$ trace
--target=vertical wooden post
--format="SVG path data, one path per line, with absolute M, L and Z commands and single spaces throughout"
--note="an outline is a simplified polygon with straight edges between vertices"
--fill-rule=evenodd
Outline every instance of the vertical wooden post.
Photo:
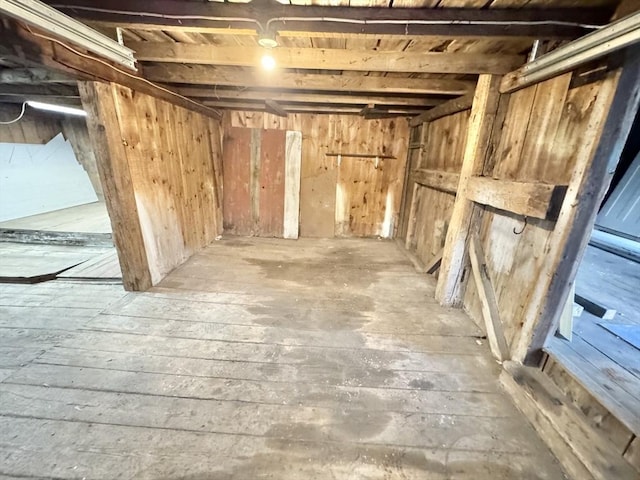
M 116 247 L 123 276 L 123 283 L 126 290 L 145 291 L 153 285 L 137 207 L 127 156 L 121 135 L 112 85 L 96 82 L 79 82 L 79 90 L 84 109 L 88 112 L 87 125 L 95 155 L 99 174 L 104 191 L 105 200 L 111 222 L 114 241 Z
M 632 126 L 640 101 L 640 46 L 627 48 L 626 58 L 621 72 L 612 72 L 602 84 L 596 100 L 588 127 L 591 131 L 584 137 L 591 140 L 583 145 L 577 153 L 576 165 L 556 224 L 548 243 L 545 263 L 542 267 L 536 287 L 530 296 L 522 327 L 512 346 L 512 359 L 529 364 L 539 363 L 545 340 L 556 330 L 570 287 L 574 280 L 582 257 L 588 243 L 598 209 L 607 190 Z
M 493 75 L 480 75 L 474 96 L 457 194 L 447 234 L 436 292 L 436 298 L 442 305 L 457 306 L 461 303 L 468 275 L 464 275 L 469 261 L 467 252 L 470 231 L 477 226 L 479 218 L 479 209 L 466 195 L 469 179 L 473 176 L 482 174 L 492 130 L 500 99 L 499 88 L 501 77 Z

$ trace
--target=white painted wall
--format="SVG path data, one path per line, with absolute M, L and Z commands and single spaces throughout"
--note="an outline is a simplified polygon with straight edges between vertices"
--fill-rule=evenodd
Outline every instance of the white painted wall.
M 61 133 L 44 145 L 0 143 L 0 221 L 15 219 L 93 202 L 98 200 L 87 173 L 77 161 L 70 143 L 64 139 Z

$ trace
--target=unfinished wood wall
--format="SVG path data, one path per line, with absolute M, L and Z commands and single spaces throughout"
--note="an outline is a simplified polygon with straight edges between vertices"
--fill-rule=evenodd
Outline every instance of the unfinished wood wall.
M 593 136 L 606 117 L 601 110 L 593 111 L 603 83 L 611 80 L 593 79 L 589 84 L 576 75 L 569 73 L 511 94 L 497 148 L 485 166 L 484 175 L 497 179 L 548 184 L 568 185 L 571 181 L 581 148 L 594 142 Z M 483 211 L 480 232 L 481 243 L 485 253 L 487 268 L 495 293 L 507 343 L 512 345 L 520 331 L 528 300 L 540 277 L 541 268 L 545 260 L 550 236 L 555 227 L 555 221 L 527 217 L 525 226 L 525 217 L 489 207 L 481 207 Z M 468 282 L 463 306 L 479 324 L 483 324 L 479 299 L 474 282 Z
M 225 114 L 225 130 L 234 127 L 302 131 L 302 157 L 300 189 L 300 236 L 312 237 L 355 236 L 374 236 L 393 237 L 396 229 L 403 183 L 409 131 L 407 121 L 403 118 L 367 120 L 355 115 L 313 114 L 290 114 L 286 118 L 259 112 L 244 112 L 238 111 Z M 326 155 L 332 153 L 348 153 L 369 154 L 394 157 L 387 159 L 380 159 L 378 168 L 374 168 L 375 158 L 361 159 L 343 157 L 338 167 L 337 157 Z
M 89 131 L 97 158 L 120 259 L 125 287 L 134 290 L 144 290 L 157 283 L 171 270 L 182 263 L 197 250 L 210 243 L 222 230 L 220 183 L 221 167 L 221 134 L 219 121 L 119 85 L 86 82 L 80 86 L 83 103 L 89 112 Z
M 28 107 L 22 119 L 12 124 L 0 126 L 0 142 L 9 143 L 45 144 L 61 132 L 71 145 L 77 160 L 83 167 L 87 173 L 97 195 L 100 200 L 104 199 L 102 188 L 97 170 L 96 161 L 90 143 L 85 119 L 80 117 L 67 116 L 52 114 L 38 114 Z M 0 108 L 0 121 L 10 121 L 18 117 L 22 106 L 2 104 Z
M 553 358 L 549 357 L 544 365 L 543 371 L 571 401 L 573 405 L 583 414 L 588 425 L 610 442 L 611 449 L 618 453 L 630 463 L 640 475 L 640 438 L 618 418 L 617 418 L 586 389 L 582 383 L 577 381 L 563 366 Z M 609 387 L 608 383 L 614 381 L 624 381 L 615 373 L 604 371 L 605 379 L 597 378 L 589 379 L 600 388 L 605 390 Z M 627 420 L 633 417 L 634 406 L 628 406 Z M 632 377 L 627 385 L 632 386 L 636 382 Z M 615 380 L 610 377 L 615 374 Z M 618 401 L 612 396 L 612 401 Z M 591 360 L 597 362 L 597 358 Z
M 22 119 L 14 123 L 0 126 L 0 143 L 9 143 L 45 144 L 61 131 L 60 118 L 59 116 L 33 114 L 33 110 L 27 110 Z M 21 111 L 21 105 L 12 105 L 2 104 L 0 107 L 0 121 L 6 122 L 16 119 L 19 115 Z
M 415 128 L 415 139 L 411 145 L 411 153 L 412 163 L 407 190 L 406 231 L 404 236 L 407 248 L 415 253 L 422 262 L 427 263 L 439 253 L 444 245 L 449 221 L 455 198 L 456 185 L 452 185 L 440 176 L 447 173 L 455 181 L 461 169 L 469 117 L 469 111 L 467 110 L 440 118 Z

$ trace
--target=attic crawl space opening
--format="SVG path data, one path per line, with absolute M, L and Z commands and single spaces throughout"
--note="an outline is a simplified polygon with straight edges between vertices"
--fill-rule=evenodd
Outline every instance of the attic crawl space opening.
M 45 180 L 64 179 L 56 198 L 80 196 L 79 175 L 96 209 L 75 203 L 0 225 L 0 255 L 7 266 L 10 250 L 17 266 L 48 264 L 46 274 L 24 277 L 6 275 L 0 291 L 3 337 L 0 355 L 0 419 L 11 434 L 2 449 L 6 476 L 114 478 L 250 478 L 265 475 L 275 478 L 517 478 L 636 479 L 640 473 L 640 385 L 633 322 L 574 319 L 574 300 L 583 305 L 582 277 L 602 232 L 627 230 L 612 204 L 636 205 L 625 184 L 634 185 L 634 124 L 640 100 L 640 10 L 633 1 L 422 0 L 310 2 L 94 1 L 1 1 L 0 93 L 2 141 L 62 142 L 78 159 L 64 174 L 47 154 L 36 167 L 0 157 L 2 182 L 18 167 Z M 44 187 L 1 189 L 1 214 L 45 200 Z M 87 119 L 37 113 L 24 106 L 36 101 L 82 110 Z M 638 264 L 628 259 L 620 284 L 636 285 Z M 614 347 L 607 351 L 597 345 L 606 330 Z M 73 265 L 52 268 L 63 257 Z

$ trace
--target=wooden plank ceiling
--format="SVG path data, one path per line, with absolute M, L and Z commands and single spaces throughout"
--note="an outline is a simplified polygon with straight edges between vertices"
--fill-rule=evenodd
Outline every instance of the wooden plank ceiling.
M 507 73 L 523 63 L 536 38 L 543 40 L 548 48 L 592 31 L 584 26 L 606 24 L 618 0 L 282 0 L 278 3 L 262 0 L 228 3 L 176 0 L 118 0 L 105 3 L 93 0 L 48 0 L 49 4 L 115 38 L 116 28 L 120 28 L 124 43 L 135 50 L 142 76 L 208 106 L 220 109 L 264 110 L 275 102 L 286 111 L 361 113 L 374 116 L 419 114 L 449 99 L 472 92 L 478 73 Z M 54 84 L 48 79 L 35 82 L 29 71 L 18 70 L 19 65 L 0 62 L 0 101 L 20 101 L 27 98 L 51 96 L 67 103 L 76 101 L 74 86 Z M 277 63 L 274 71 L 266 71 L 260 65 L 261 58 L 267 51 L 258 45 L 258 30 L 267 26 L 277 32 L 278 47 L 269 51 Z M 468 20 L 484 22 L 479 26 Z

